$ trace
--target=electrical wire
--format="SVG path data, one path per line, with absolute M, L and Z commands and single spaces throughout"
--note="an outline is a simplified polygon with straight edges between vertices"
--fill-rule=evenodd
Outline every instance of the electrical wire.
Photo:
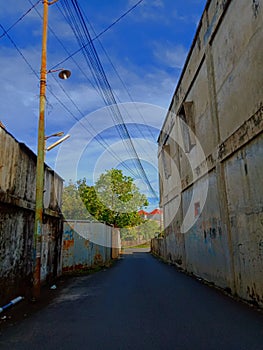
M 118 71 L 112 61 L 106 50 L 103 45 L 100 39 L 98 39 L 98 44 L 99 42 L 100 46 L 108 60 L 116 75 L 120 81 L 129 98 L 133 104 L 144 123 L 144 124 L 152 137 L 153 140 L 156 141 L 156 137 L 153 135 L 152 131 L 149 127 L 143 115 L 139 109 L 132 96 L 125 83 L 121 77 Z M 96 32 L 95 32 L 94 28 L 88 18 L 86 14 L 84 14 L 84 15 L 92 30 L 95 36 L 96 36 Z M 135 123 L 136 127 L 140 134 L 144 137 L 140 128 Z M 125 109 L 132 121 L 132 117 L 125 107 Z M 121 103 L 120 99 L 119 102 Z
M 112 116 L 114 119 L 115 114 L 116 102 L 113 97 L 112 90 L 107 80 L 107 78 L 100 62 L 96 51 L 93 45 L 90 45 L 83 50 L 84 57 L 92 73 L 95 83 L 106 106 L 108 106 Z M 62 4 L 64 10 L 66 15 L 65 16 L 75 35 L 79 44 L 85 41 L 90 41 L 90 36 L 85 23 L 82 16 L 77 7 L 78 5 L 75 3 L 72 8 L 69 3 L 65 0 Z M 117 132 L 118 132 L 120 139 L 123 139 L 123 125 L 118 119 L 115 123 Z M 125 141 L 124 146 L 128 154 L 130 154 L 131 160 L 133 157 L 130 153 L 129 148 Z M 137 169 L 135 162 L 134 164 L 135 169 Z M 140 176 L 139 170 L 137 175 Z
M 95 41 L 97 39 L 102 35 L 105 33 L 122 19 L 138 6 L 143 0 L 139 0 L 137 3 L 124 13 L 112 23 L 93 38 L 92 37 L 91 41 Z M 66 58 L 51 68 L 52 69 L 54 69 L 60 65 L 64 63 L 75 55 L 80 52 L 87 46 L 91 43 L 88 42 L 86 43 L 85 43 L 77 50 L 72 53 Z M 58 4 L 57 5 L 58 7 Z
M 97 89 L 95 85 L 94 85 L 92 81 L 74 58 L 75 57 L 71 57 L 72 60 L 77 67 L 90 84 L 95 90 Z M 49 30 L 59 43 L 67 54 L 70 54 L 68 50 L 64 44 L 62 40 L 60 40 L 60 39 L 50 25 L 48 25 L 48 28 Z M 35 10 L 38 15 L 42 20 L 43 18 L 43 17 L 41 13 L 39 12 L 37 8 L 35 8 Z M 32 1 L 30 0 L 27 1 L 32 5 L 33 5 Z M 54 68 L 50 69 L 51 70 Z
M 76 121 L 91 135 L 93 139 L 97 141 L 102 147 L 110 153 L 113 158 L 119 162 L 134 176 L 136 176 L 136 175 L 132 169 L 124 163 L 122 159 L 117 156 L 116 153 L 111 150 L 111 146 L 98 134 L 96 130 L 90 122 L 86 119 L 85 120 L 85 121 L 93 131 L 94 131 L 95 135 L 90 131 L 83 122 L 83 121 L 77 118 L 66 106 L 66 105 L 62 104 L 63 108 L 65 108 Z M 56 82 L 67 97 L 75 107 L 82 117 L 82 118 L 86 118 L 84 114 L 79 108 L 62 85 L 54 75 L 52 75 L 52 77 Z M 52 94 L 58 101 L 61 105 L 61 101 L 52 93 Z
M 104 101 L 113 113 L 116 113 L 114 106 L 108 104 L 110 97 L 113 101 L 113 102 L 117 107 L 117 104 L 110 85 L 103 70 L 102 65 L 99 70 L 95 71 L 95 74 L 93 74 L 93 78 L 97 79 L 97 84 L 100 78 L 104 79 L 107 84 L 109 89 L 103 90 L 100 83 L 96 85 L 99 89 L 102 96 L 104 96 Z M 128 136 L 127 140 L 131 147 L 134 154 L 135 154 L 137 162 L 139 161 L 139 169 L 142 176 L 151 189 L 154 191 L 141 164 L 137 153 L 131 139 L 127 128 L 122 118 L 120 120 L 120 124 L 115 124 L 116 127 L 121 137 L 124 135 Z M 36 76 L 38 78 L 40 78 L 32 66 L 12 39 L 7 33 L 30 12 L 34 8 L 39 4 L 41 0 L 34 4 L 29 0 L 32 6 L 28 11 L 24 14 L 11 26 L 6 30 L 1 24 L 4 33 L 0 37 L 0 38 L 6 35 L 27 64 Z M 107 28 L 93 39 L 93 40 L 97 39 L 104 33 L 131 11 L 144 0 L 141 0 L 136 4 Z M 82 21 L 82 28 L 87 30 L 81 11 L 76 1 L 75 4 L 75 10 L 80 14 L 80 18 Z M 79 37 L 79 43 L 83 43 L 82 44 L 84 48 L 84 41 L 85 36 L 82 35 L 80 30 L 78 28 L 78 33 L 74 34 Z M 57 99 L 64 108 L 70 112 L 70 111 L 54 94 L 50 91 L 53 96 Z M 98 59 L 97 54 L 95 50 L 95 58 Z M 88 58 L 92 58 L 89 51 Z M 120 114 L 119 110 L 117 110 L 118 114 Z M 75 28 L 77 27 L 75 22 Z M 75 107 L 79 108 L 75 104 Z M 117 116 L 121 118 L 121 115 Z M 91 41 L 90 35 L 89 40 Z M 90 70 L 94 73 L 92 69 Z
M 134 104 L 135 107 L 142 119 L 153 140 L 155 141 L 156 139 L 153 134 L 152 131 L 147 124 L 141 112 L 132 97 L 125 84 L 123 80 L 114 66 L 110 58 L 102 44 L 99 38 L 99 37 L 116 23 L 128 13 L 132 11 L 138 4 L 143 1 L 139 1 L 139 2 L 123 15 L 111 25 L 108 27 L 98 35 L 96 33 L 90 22 L 84 12 L 84 15 L 91 28 L 93 31 L 94 35 L 94 39 L 91 40 L 99 39 L 98 40 L 98 41 L 101 47 L 109 61 L 116 74 L 121 82 L 130 99 Z M 91 81 L 92 80 L 88 79 L 85 73 L 81 68 L 77 62 L 72 56 L 73 61 L 81 71 L 91 84 L 92 86 L 98 90 Z M 51 31 L 58 41 L 59 41 L 63 48 L 67 51 L 65 47 L 58 37 L 56 35 L 54 31 L 50 28 Z M 143 137 L 145 138 L 145 135 L 143 135 L 141 128 L 140 129 L 136 123 L 135 124 L 136 128 L 142 136 Z M 57 5 L 58 8 L 65 20 L 67 20 L 65 15 L 61 10 L 59 6 Z M 131 119 L 132 121 L 132 117 L 130 114 L 124 106 L 124 108 Z M 75 106 L 78 110 L 77 106 L 73 103 L 75 102 L 71 100 L 71 101 Z M 121 104 L 120 100 L 117 95 L 116 97 Z M 31 0 L 27 0 L 30 1 L 31 3 Z
M 14 27 L 34 8 L 43 0 L 39 0 L 34 4 L 32 4 L 32 7 L 28 10 L 15 22 L 6 30 L 4 32 L 1 36 L 0 34 L 0 39 L 6 35 L 7 35 L 8 32 Z
M 123 160 L 118 157 L 111 149 L 110 151 L 110 147 L 102 137 L 100 136 L 101 140 L 99 140 L 98 135 L 95 134 L 95 137 L 82 121 L 78 119 L 64 103 L 56 96 L 51 89 L 47 85 L 47 89 L 49 92 L 58 102 L 69 114 L 72 118 L 80 124 L 91 136 L 95 138 L 97 142 L 99 142 L 101 146 L 105 149 L 118 161 L 122 163 L 123 163 Z M 39 75 L 30 63 L 11 37 L 6 31 L 4 27 L 0 24 L 1 29 L 3 30 L 9 40 L 30 69 L 39 81 L 40 77 Z M 133 176 L 137 176 L 136 175 L 133 171 L 133 169 L 128 166 L 126 165 L 128 164 L 123 164 L 123 165 Z M 89 124 L 96 132 L 96 131 L 90 123 Z
M 76 0 L 71 0 L 71 4 L 66 0 L 62 2 L 63 11 L 64 9 L 68 21 L 79 44 L 83 43 L 85 41 L 89 43 L 82 51 L 90 69 L 92 69 L 92 74 L 96 84 L 97 85 L 106 104 L 109 108 L 117 130 L 122 140 L 127 142 L 129 147 L 128 153 L 134 155 L 129 159 L 135 159 L 135 165 L 138 172 L 154 196 L 158 198 L 155 191 L 152 186 L 142 165 L 139 157 L 133 143 L 126 125 L 124 122 L 111 87 L 101 63 L 93 43 L 82 12 L 78 3 Z
M 92 30 L 94 35 L 94 39 L 91 40 L 99 39 L 98 40 L 98 41 L 103 51 L 110 63 L 117 76 L 121 82 L 121 83 L 130 99 L 133 103 L 137 111 L 144 123 L 149 133 L 154 141 L 154 143 L 156 139 L 144 118 L 143 114 L 142 114 L 127 88 L 123 80 L 119 74 L 113 63 L 102 44 L 99 38 L 99 37 L 116 23 L 128 13 L 132 11 L 138 4 L 143 1 L 139 1 L 128 11 L 124 14 L 98 35 L 96 33 L 92 25 L 85 14 L 84 12 L 84 15 Z M 98 90 L 93 83 L 87 76 L 83 69 L 80 66 L 73 56 L 71 58 L 76 65 L 84 76 L 86 77 L 89 82 L 93 87 L 94 88 Z M 68 53 L 68 51 L 63 43 L 49 25 L 49 29 L 54 36 L 58 41 L 66 52 Z M 145 135 L 143 135 L 141 128 L 140 129 L 136 123 L 135 124 L 136 128 L 142 136 L 143 137 L 145 138 Z M 59 6 L 57 5 L 58 8 L 65 20 L 66 20 L 65 15 L 61 10 Z M 78 108 L 74 102 L 71 98 L 69 98 L 79 112 L 82 113 Z M 132 121 L 132 117 L 124 105 L 124 108 L 131 119 Z M 120 104 L 121 103 L 122 103 L 118 97 L 119 96 L 116 96 Z M 36 10 L 41 18 L 42 17 L 40 13 Z M 32 4 L 32 0 L 28 0 L 31 4 Z
M 9 40 L 13 45 L 20 55 L 25 62 L 37 78 L 39 79 L 39 77 L 38 73 L 37 73 L 21 51 L 13 40 L 10 36 L 5 29 L 1 23 L 0 26 Z
M 111 154 L 113 158 L 115 158 L 118 162 L 123 163 L 123 160 L 119 158 L 117 154 L 112 151 L 109 144 L 99 135 L 97 135 L 97 132 L 91 123 L 87 119 L 86 121 L 89 125 L 90 128 L 94 131 L 95 135 L 88 130 L 85 126 L 70 110 L 53 92 L 47 85 L 47 88 L 50 93 L 59 103 L 69 114 L 72 118 L 81 124 L 84 129 L 105 149 Z M 85 117 L 84 113 L 80 110 L 76 104 L 66 91 L 61 83 L 52 75 L 51 75 L 65 95 L 70 101 L 74 106 L 80 114 L 82 118 Z M 73 61 L 92 86 L 94 89 L 98 89 L 96 87 L 75 59 L 72 57 Z M 51 32 L 61 45 L 66 52 L 68 52 L 64 44 L 58 37 L 52 28 L 49 25 L 48 27 Z M 132 169 L 125 164 L 122 165 L 134 176 L 137 176 Z M 35 10 L 41 19 L 42 19 L 41 13 L 35 7 Z M 33 5 L 32 0 L 27 0 L 32 5 Z
M 93 73 L 99 81 L 97 81 L 102 88 L 103 96 L 106 101 L 107 105 L 112 109 L 112 115 L 115 122 L 116 127 L 122 139 L 126 139 L 133 154 L 135 158 L 136 162 L 135 166 L 137 167 L 141 177 L 142 177 L 149 188 L 154 194 L 157 198 L 156 194 L 151 185 L 139 158 L 130 136 L 126 125 L 123 120 L 118 107 L 110 85 L 108 81 L 102 66 L 100 62 L 96 51 L 94 46 L 91 41 L 90 44 L 88 54 L 90 59 L 89 66 L 91 65 L 93 69 Z M 68 19 L 73 31 L 77 38 L 78 42 L 82 41 L 84 36 L 86 35 L 90 42 L 90 36 L 85 22 L 81 11 L 77 1 L 71 1 L 74 9 L 70 8 L 70 4 L 65 0 L 63 4 L 65 4 L 64 9 L 67 13 Z M 86 48 L 84 52 L 88 53 L 87 52 Z M 85 32 L 82 32 L 84 28 Z

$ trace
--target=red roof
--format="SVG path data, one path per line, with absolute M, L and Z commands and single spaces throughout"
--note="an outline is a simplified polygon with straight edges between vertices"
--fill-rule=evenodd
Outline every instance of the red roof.
M 138 214 L 141 215 L 148 215 L 148 213 L 146 211 L 142 210 L 138 211 Z
M 153 211 L 148 214 L 151 215 L 162 214 L 162 211 L 159 209 L 154 209 Z
M 139 216 L 140 215 L 144 215 L 148 216 L 153 215 L 161 215 L 163 213 L 162 210 L 158 209 L 154 209 L 153 211 L 149 213 L 143 210 L 138 211 Z

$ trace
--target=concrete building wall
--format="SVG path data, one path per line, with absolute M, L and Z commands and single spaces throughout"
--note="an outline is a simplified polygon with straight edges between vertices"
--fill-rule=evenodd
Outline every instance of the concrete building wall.
M 186 270 L 231 291 L 242 298 L 263 305 L 263 264 L 262 253 L 263 231 L 262 221 L 263 195 L 263 153 L 262 137 L 263 121 L 263 52 L 261 48 L 263 40 L 263 0 L 212 0 L 207 3 L 181 76 L 172 100 L 158 140 L 159 144 L 158 159 L 160 178 L 160 204 L 164 212 L 164 222 L 165 232 L 163 240 L 154 240 L 152 245 L 155 252 Z
M 230 157 L 225 166 L 226 185 L 231 234 L 233 258 L 236 287 L 242 297 L 251 299 L 262 303 L 263 279 L 263 176 L 262 178 L 263 170 L 263 135 L 253 140 L 244 147 Z
M 35 209 L 35 190 L 36 156 L 32 151 L 23 144 L 16 141 L 4 128 L 0 127 L 0 243 L 0 297 L 3 302 L 20 294 L 24 295 L 30 292 L 32 280 L 33 258 L 33 240 Z M 60 214 L 61 196 L 63 185 L 62 179 L 50 169 L 46 165 L 45 170 L 45 192 L 44 207 L 45 205 L 42 244 L 41 267 L 41 278 L 42 282 L 53 278 L 60 273 L 62 268 L 61 263 L 62 219 Z

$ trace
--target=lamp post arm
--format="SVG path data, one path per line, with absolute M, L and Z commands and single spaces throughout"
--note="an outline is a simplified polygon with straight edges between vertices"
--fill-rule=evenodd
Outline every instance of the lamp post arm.
M 60 0 L 55 0 L 48 2 L 48 5 L 51 5 L 59 1 Z

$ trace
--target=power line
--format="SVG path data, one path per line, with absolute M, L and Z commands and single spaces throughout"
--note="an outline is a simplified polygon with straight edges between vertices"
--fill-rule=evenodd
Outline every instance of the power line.
M 78 119 L 66 106 L 66 105 L 62 104 L 56 96 L 52 93 L 52 94 L 58 101 L 70 114 L 93 138 L 106 150 L 111 154 L 113 158 L 114 158 L 119 162 L 121 162 L 126 169 L 127 170 L 134 176 L 136 176 L 136 175 L 130 167 L 123 163 L 123 160 L 116 155 L 110 148 L 110 146 L 99 134 L 98 135 L 96 130 L 90 122 L 86 119 L 85 120 L 86 124 L 87 122 L 89 126 L 95 133 L 95 135 L 88 129 L 82 121 L 82 120 Z M 67 92 L 62 85 L 55 76 L 52 75 L 53 78 L 62 90 L 67 97 L 75 107 L 82 117 L 83 119 L 85 116 L 83 112 L 82 112 Z
M 39 81 L 39 75 L 30 63 L 22 52 L 18 47 L 14 41 L 7 32 L 4 27 L 0 24 L 0 26 L 4 32 L 19 54 L 36 77 Z M 75 120 L 80 123 L 85 130 L 89 132 L 91 136 L 94 136 L 86 126 L 73 114 L 70 110 L 54 93 L 47 85 L 47 89 L 49 92 L 58 102 L 71 116 Z M 95 138 L 98 143 L 104 148 L 109 151 L 114 158 L 122 163 L 122 159 L 118 158 L 110 148 L 109 144 L 108 144 L 103 140 L 101 136 L 100 137 L 100 141 L 95 133 Z M 124 165 L 124 166 L 129 172 L 135 176 L 135 175 L 132 169 L 126 165 Z M 61 84 L 60 85 L 60 89 L 61 87 L 65 94 L 66 92 L 64 88 L 63 88 Z M 92 124 L 88 122 L 91 128 L 96 131 L 93 127 Z M 80 113 L 84 116 L 79 109 L 78 109 Z M 70 98 L 68 94 L 67 93 L 67 97 Z M 71 102 L 73 102 L 72 100 L 71 98 Z
M 145 125 L 153 139 L 155 142 L 155 138 L 152 132 L 152 131 L 147 124 L 141 112 L 133 99 L 124 82 L 114 65 L 102 44 L 99 38 L 99 37 L 102 33 L 99 35 L 97 35 L 92 25 L 85 14 L 84 12 L 84 15 L 91 28 L 93 31 L 95 38 L 93 39 L 94 41 L 97 37 L 100 45 L 105 54 L 109 61 L 117 76 L 121 82 L 130 99 L 134 104 L 135 107 L 142 119 Z M 71 58 L 76 65 L 80 70 L 82 74 L 86 77 L 89 82 L 93 87 L 95 89 L 99 92 L 98 89 L 93 83 L 87 76 L 87 75 L 74 58 L 75 57 L 71 57 Z M 49 29 L 55 37 L 59 42 L 65 51 L 68 53 L 68 51 L 63 43 L 57 36 L 50 26 L 49 25 Z M 136 123 L 135 124 L 136 128 L 143 137 L 144 137 L 141 128 L 140 129 Z M 59 10 L 66 21 L 67 21 L 67 19 L 65 15 L 60 8 L 59 6 L 58 8 Z M 79 112 L 82 113 L 78 108 L 72 99 L 69 96 L 69 98 Z M 128 11 L 129 13 L 135 7 L 139 5 L 140 1 L 137 4 Z M 132 120 L 132 117 L 125 107 L 124 107 L 126 111 L 129 115 Z M 36 9 L 35 9 L 41 18 L 42 17 L 38 10 Z M 120 100 L 117 95 L 116 97 L 121 104 Z M 29 0 L 27 0 L 31 3 L 33 2 Z M 119 18 L 119 19 L 123 17 L 124 17 L 124 15 Z M 103 31 L 104 32 L 107 30 Z
M 99 44 L 108 60 L 114 71 L 121 83 L 131 101 L 135 107 L 138 113 L 141 117 L 146 126 L 154 141 L 156 141 L 156 139 L 153 134 L 146 121 L 145 120 L 143 115 L 137 106 L 133 98 L 126 85 L 112 61 L 102 43 L 100 39 L 98 39 Z M 96 35 L 94 28 L 89 20 L 88 21 L 87 15 L 84 14 L 84 15 L 90 26 L 94 34 Z M 141 130 L 140 129 L 135 122 L 136 127 L 140 134 L 144 137 Z M 131 115 L 130 114 L 127 110 L 125 107 L 125 109 L 126 111 L 132 119 Z M 119 102 L 121 102 L 120 99 Z
M 90 127 L 95 133 L 94 135 L 71 111 L 54 93 L 47 85 L 47 88 L 50 93 L 58 102 L 68 113 L 73 119 L 79 123 L 102 147 L 106 150 L 119 162 L 123 163 L 123 160 L 116 155 L 110 148 L 110 145 L 99 135 L 97 135 L 97 132 L 93 126 L 90 122 L 86 120 Z M 80 110 L 76 104 L 64 88 L 53 75 L 51 75 L 65 95 L 70 101 L 74 106 L 80 114 L 82 118 L 85 117 L 84 113 Z M 72 58 L 73 61 L 87 79 L 94 89 L 98 89 L 96 87 L 74 58 Z M 54 36 L 58 41 L 66 52 L 68 51 L 63 43 L 58 37 L 52 28 L 49 25 L 49 29 Z M 124 166 L 133 176 L 137 176 L 134 172 L 130 167 L 125 164 Z M 35 10 L 41 19 L 42 19 L 41 13 L 35 7 Z M 33 5 L 32 0 L 27 0 L 32 5 Z M 33 70 L 32 65 L 31 68 Z
M 13 40 L 7 32 L 3 26 L 3 25 L 0 24 L 0 26 L 4 32 L 5 34 L 13 45 L 20 55 L 25 62 L 37 78 L 39 79 L 39 77 L 38 73 L 37 73 L 21 51 Z
M 129 13 L 139 5 L 143 0 L 138 1 L 134 6 L 133 6 L 122 15 L 110 25 L 105 29 L 93 38 L 92 41 L 96 40 L 97 39 L 103 34 L 106 32 L 122 19 Z
M 67 54 L 70 54 L 68 50 L 61 39 L 57 36 L 55 32 L 50 25 L 48 25 L 48 29 L 60 44 L 64 50 Z M 78 68 L 83 75 L 84 75 L 87 80 L 96 91 L 96 87 L 93 83 L 91 79 L 90 80 L 86 73 L 81 67 L 78 63 L 74 58 L 75 57 L 71 57 L 71 58 L 74 63 Z M 35 10 L 39 17 L 42 19 L 42 15 L 35 7 Z M 27 1 L 32 5 L 33 5 L 32 1 L 30 0 Z M 53 68 L 49 69 L 52 70 Z
M 39 0 L 34 4 L 32 4 L 32 7 L 28 10 L 15 22 L 6 30 L 4 32 L 1 36 L 0 34 L 0 39 L 6 35 L 7 35 L 8 32 L 17 24 L 34 8 L 43 0 Z
M 123 160 L 117 156 L 115 152 L 110 149 L 110 145 L 98 134 L 96 130 L 90 122 L 86 119 L 85 120 L 86 124 L 87 122 L 89 126 L 95 133 L 95 135 L 89 130 L 83 122 L 83 121 L 76 117 L 74 113 L 63 103 L 51 89 L 47 86 L 47 88 L 50 93 L 58 102 L 69 114 L 73 119 L 79 123 L 82 127 L 84 129 L 106 150 L 111 154 L 113 158 L 117 160 L 118 162 L 123 163 Z M 67 97 L 73 104 L 77 109 L 83 118 L 85 116 L 78 107 L 69 95 L 64 88 L 53 75 L 52 76 L 59 85 L 60 87 Z M 126 165 L 128 164 L 123 164 L 123 165 L 126 169 L 128 171 L 134 176 L 136 176 L 132 168 Z
M 33 73 L 39 81 L 39 75 L 30 63 L 22 52 L 18 47 L 14 41 L 6 31 L 4 27 L 0 24 L 0 26 L 4 32 L 19 54 Z M 47 89 L 49 92 L 58 102 L 69 114 L 75 120 L 87 131 L 88 131 L 91 136 L 94 136 L 91 132 L 82 122 L 82 121 L 77 118 L 70 110 L 56 95 L 47 85 Z M 95 135 L 95 137 L 96 141 L 100 143 L 101 146 L 105 149 L 109 151 L 109 152 L 114 158 L 122 163 L 124 161 L 118 157 L 112 150 L 110 150 L 110 146 L 104 141 L 100 135 L 100 137 L 102 141 L 99 140 L 97 136 L 99 135 Z M 135 175 L 133 171 L 130 167 L 125 164 L 126 165 L 123 165 L 134 177 Z M 94 129 L 92 125 L 89 123 L 92 128 Z
M 84 57 L 91 71 L 94 80 L 98 90 L 106 106 L 108 106 L 110 113 L 114 120 L 116 106 L 116 102 L 113 96 L 112 90 L 110 86 L 94 46 L 93 44 L 92 44 L 83 50 Z M 62 4 L 63 8 L 65 12 L 65 17 L 67 21 L 71 27 L 75 36 L 77 40 L 80 45 L 84 42 L 90 41 L 90 35 L 87 28 L 84 20 L 82 14 L 78 8 L 78 4 L 74 3 L 72 9 L 69 3 L 65 0 Z M 115 124 L 119 135 L 121 139 L 123 139 L 122 132 L 123 126 L 121 121 L 117 121 Z M 130 152 L 127 143 L 124 143 L 124 147 L 126 148 L 128 155 Z M 136 170 L 137 169 L 136 164 L 134 164 Z M 131 160 L 133 158 L 130 154 Z M 139 173 L 138 171 L 138 176 L 140 176 Z
M 128 141 L 132 147 L 133 153 L 135 154 L 137 162 L 139 161 L 139 165 L 140 171 L 143 176 L 145 180 L 149 184 L 150 188 L 154 191 L 153 189 L 141 164 L 136 151 L 132 142 L 126 126 L 121 118 L 120 123 L 116 125 L 117 130 L 121 133 L 126 132 L 126 136 L 128 136 Z M 95 72 L 97 79 L 102 77 L 106 82 L 109 88 L 104 91 L 101 91 L 106 98 L 105 103 L 108 99 L 113 97 L 114 106 L 107 104 L 108 106 L 113 113 L 117 111 L 113 109 L 115 104 L 117 107 L 117 104 L 113 94 L 112 90 L 106 77 L 102 65 L 99 70 Z M 25 15 L 35 7 L 41 0 L 40 0 L 34 5 L 31 6 L 33 7 L 17 21 L 7 30 L 1 25 L 0 25 L 4 32 L 4 35 L 7 35 L 8 38 L 14 46 L 26 63 L 30 68 L 37 78 L 39 79 L 38 75 L 32 66 L 12 39 L 8 34 L 7 31 L 11 30 L 21 19 L 25 17 Z M 79 121 L 79 119 L 75 117 L 72 113 L 54 93 L 48 89 L 50 92 L 67 111 L 73 116 L 75 120 Z M 85 23 L 82 22 L 83 28 L 87 30 Z M 95 50 L 95 58 L 98 59 L 97 54 Z M 83 21 L 82 14 L 80 13 L 81 20 Z M 77 4 L 76 9 L 80 11 Z M 81 41 L 86 37 L 83 35 Z M 101 88 L 101 84 L 98 84 L 98 87 Z M 120 112 L 117 108 L 118 115 Z M 81 34 L 80 30 L 78 34 Z M 130 167 L 128 171 L 131 171 Z M 91 39 L 90 37 L 89 35 L 89 39 Z M 155 196 L 156 196 L 155 192 L 154 192 Z M 138 4 L 142 1 L 141 0 Z
M 113 63 L 102 44 L 99 38 L 102 33 L 106 31 L 106 30 L 97 35 L 91 23 L 87 17 L 87 16 L 84 12 L 84 16 L 91 28 L 95 36 L 93 40 L 98 39 L 98 41 L 104 53 L 111 65 L 116 74 L 125 90 L 128 96 L 133 103 L 138 113 L 141 117 L 149 133 L 154 141 L 156 140 L 152 132 L 152 131 L 147 124 L 145 120 L 143 115 L 136 104 L 129 91 L 126 85 L 115 67 Z M 128 11 L 110 26 L 110 27 L 122 18 L 129 12 L 131 12 L 135 7 L 139 5 L 141 1 L 136 4 Z M 139 133 L 144 137 L 141 128 L 140 129 L 136 123 L 135 122 L 135 126 Z M 130 117 L 132 120 L 132 117 L 124 105 L 124 108 L 127 113 Z M 121 100 L 120 100 L 117 95 L 116 97 L 121 104 Z M 62 13 L 63 17 L 65 18 L 64 14 Z
M 84 40 L 89 43 L 82 51 L 89 67 L 92 71 L 92 74 L 96 84 L 104 100 L 106 105 L 110 108 L 111 114 L 117 130 L 122 140 L 126 140 L 129 146 L 128 153 L 133 153 L 131 159 L 135 159 L 135 168 L 138 169 L 140 175 L 144 180 L 150 190 L 157 199 L 157 196 L 145 172 L 131 138 L 129 132 L 120 112 L 114 95 L 111 87 L 101 63 L 94 45 L 93 43 L 82 12 L 76 0 L 71 0 L 71 4 L 66 0 L 62 4 L 64 10 L 68 21 L 79 44 L 83 44 Z
M 143 0 L 139 0 L 137 3 L 124 13 L 111 24 L 103 30 L 100 33 L 90 40 L 93 41 L 97 39 L 111 28 L 127 15 L 139 5 Z M 83 44 L 79 49 L 75 51 L 66 58 L 51 68 L 51 69 L 55 69 L 55 68 L 64 63 L 75 55 L 83 50 L 86 46 L 90 45 L 90 42 L 86 42 L 88 43 Z
M 111 113 L 117 129 L 122 139 L 127 141 L 130 151 L 128 149 L 127 151 L 132 153 L 135 160 L 135 166 L 138 170 L 141 176 L 144 180 L 151 192 L 157 197 L 156 193 L 152 187 L 139 158 L 136 150 L 133 143 L 126 125 L 123 119 L 119 109 L 111 87 L 106 75 L 102 66 L 95 48 L 93 42 L 91 42 L 91 38 L 84 19 L 83 15 L 77 2 L 72 0 L 71 2 L 73 6 L 74 10 L 70 10 L 70 5 L 66 1 L 66 9 L 68 10 L 69 20 L 72 26 L 76 25 L 77 26 L 72 28 L 72 29 L 81 33 L 81 36 L 86 36 L 89 40 L 90 44 L 88 47 L 89 51 L 88 52 L 90 60 L 90 64 L 94 71 L 98 80 L 97 82 L 102 88 L 102 92 L 107 103 L 110 108 L 112 113 Z M 78 37 L 79 43 L 82 39 Z M 80 31 L 84 29 L 84 34 Z M 76 18 L 74 18 L 74 14 L 76 14 Z M 80 26 L 78 25 L 80 20 Z M 85 48 L 85 52 L 87 52 Z

